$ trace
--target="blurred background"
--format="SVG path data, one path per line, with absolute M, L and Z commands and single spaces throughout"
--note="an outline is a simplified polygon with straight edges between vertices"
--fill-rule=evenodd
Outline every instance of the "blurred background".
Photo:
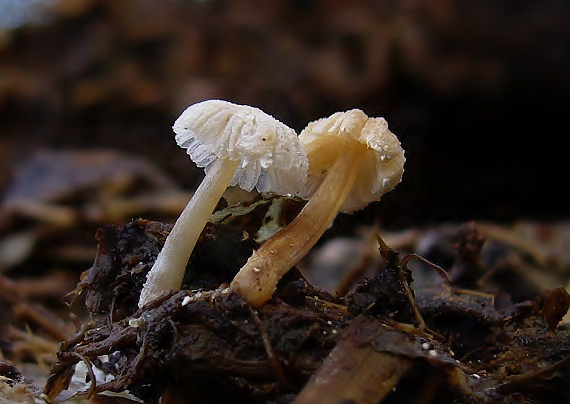
M 384 116 L 406 151 L 406 170 L 402 183 L 381 200 L 350 216 L 341 214 L 312 261 L 302 265 L 327 278 L 336 271 L 336 278 L 379 254 L 370 255 L 371 223 L 378 221 L 390 247 L 416 252 L 449 269 L 455 257 L 456 224 L 476 219 L 483 233 L 503 244 L 488 243 L 491 272 L 499 275 L 514 301 L 523 301 L 564 283 L 570 291 L 570 213 L 568 197 L 568 96 L 570 92 L 570 10 L 566 1 L 342 0 L 0 0 L 0 354 L 15 362 L 52 363 L 58 342 L 73 334 L 75 327 L 60 299 L 76 286 L 80 273 L 92 265 L 97 249 L 96 230 L 104 225 L 121 225 L 135 218 L 173 222 L 204 175 L 175 142 L 171 124 L 188 105 L 213 97 L 259 107 L 300 132 L 310 121 L 344 110 L 360 108 L 370 116 Z M 334 291 L 339 279 L 309 279 Z
M 209 98 L 219 98 L 259 107 L 299 131 L 310 121 L 346 109 L 361 108 L 369 115 L 385 117 L 407 151 L 407 170 L 402 183 L 379 204 L 372 207 L 387 225 L 407 226 L 428 221 L 481 219 L 508 221 L 523 217 L 550 218 L 568 217 L 566 123 L 568 105 L 570 46 L 569 10 L 565 1 L 425 1 L 302 0 L 261 2 L 238 0 L 161 0 L 0 0 L 0 187 L 5 190 L 21 166 L 39 149 L 114 149 L 151 161 L 185 189 L 193 189 L 202 175 L 174 143 L 171 123 L 187 105 Z

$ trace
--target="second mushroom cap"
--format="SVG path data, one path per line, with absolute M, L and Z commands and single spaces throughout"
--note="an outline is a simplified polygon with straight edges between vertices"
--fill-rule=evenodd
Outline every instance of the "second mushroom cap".
M 363 157 L 362 167 L 349 195 L 341 207 L 340 212 L 351 213 L 366 206 L 372 201 L 378 200 L 385 193 L 391 190 L 401 181 L 405 159 L 403 150 L 397 137 L 389 130 L 387 121 L 383 118 L 369 118 L 362 110 L 354 109 L 344 112 L 338 112 L 328 117 L 309 123 L 299 136 L 299 140 L 306 150 L 310 163 L 307 185 L 299 195 L 306 199 L 310 198 L 323 181 L 328 171 L 338 158 L 339 154 L 345 152 L 347 142 L 360 144 L 367 149 Z

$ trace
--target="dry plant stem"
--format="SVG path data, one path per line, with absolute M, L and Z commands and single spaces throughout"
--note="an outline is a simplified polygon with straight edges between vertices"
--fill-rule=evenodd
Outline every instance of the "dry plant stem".
M 313 196 L 293 221 L 263 244 L 250 258 L 235 277 L 231 284 L 232 289 L 243 296 L 252 306 L 259 306 L 270 299 L 280 278 L 303 258 L 316 243 L 334 219 L 347 196 L 351 190 L 362 163 L 362 158 L 366 150 L 366 146 L 360 145 L 348 146 L 340 155 L 328 172 L 327 176 Z
M 18 284 L 0 275 L 0 295 L 12 306 L 12 310 L 17 316 L 21 320 L 30 322 L 38 326 L 55 340 L 60 341 L 65 341 L 69 336 L 65 323 L 51 312 L 42 306 L 32 303 L 21 295 L 17 289 Z
M 256 310 L 250 307 L 250 312 L 252 317 L 254 321 L 258 327 L 261 334 L 263 344 L 268 357 L 269 364 L 273 371 L 278 381 L 285 387 L 290 390 L 292 387 L 291 383 L 287 377 L 271 344 L 266 326 L 263 322 L 259 317 Z
M 32 355 L 40 366 L 45 365 L 45 360 L 51 361 L 58 349 L 58 344 L 39 335 L 33 334 L 27 326 L 27 332 L 18 329 L 9 325 L 7 335 L 8 339 L 13 342 L 11 350 L 15 353 L 17 357 L 25 357 L 28 353 Z
M 416 259 L 421 262 L 427 265 L 431 268 L 435 270 L 445 281 L 449 286 L 452 282 L 452 281 L 447 272 L 442 268 L 416 253 L 410 253 L 401 261 L 400 265 L 403 269 L 411 259 Z
M 315 379 L 308 383 L 293 403 L 298 404 L 335 404 L 339 403 L 368 404 L 376 404 L 381 402 L 386 395 L 390 393 L 402 377 L 410 369 L 411 361 L 377 351 L 369 346 L 364 348 L 355 348 L 359 351 L 338 352 L 336 357 L 324 366 L 320 368 Z
M 369 327 L 361 318 L 355 320 L 343 338 L 331 352 L 297 397 L 293 404 L 335 404 L 339 403 L 368 404 L 375 404 L 379 403 L 389 394 L 412 365 L 411 360 L 379 351 L 368 343 L 364 343 L 356 335 L 360 326 Z
M 444 340 L 443 336 L 442 336 L 428 328 L 419 310 L 418 306 L 416 302 L 413 294 L 408 284 L 405 276 L 402 269 L 399 267 L 399 274 L 400 282 L 408 300 L 414 316 L 417 323 L 416 327 L 419 335 L 426 337 L 432 337 L 440 341 Z
M 544 266 L 548 265 L 550 252 L 542 243 L 525 239 L 524 237 L 518 234 L 513 230 L 489 223 L 485 223 L 477 222 L 477 228 L 487 237 L 504 242 L 529 254 L 534 258 L 539 265 Z
M 505 383 L 497 387 L 496 390 L 502 394 L 519 390 L 521 386 L 528 385 L 539 379 L 544 379 L 556 372 L 559 367 L 567 363 L 570 359 L 568 358 L 565 358 L 545 367 L 529 371 L 522 374 L 510 376 Z
M 180 290 L 188 261 L 192 251 L 204 227 L 231 180 L 239 164 L 238 160 L 218 159 L 213 165 L 176 222 L 165 242 L 164 246 L 147 276 L 147 280 L 142 290 L 139 302 L 139 307 L 143 307 L 147 303 L 157 298 L 161 295 L 171 290 Z

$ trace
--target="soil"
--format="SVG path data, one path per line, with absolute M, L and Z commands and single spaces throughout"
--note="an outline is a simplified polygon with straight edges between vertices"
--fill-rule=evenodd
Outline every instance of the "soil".
M 520 4 L 393 1 L 371 5 L 368 1 L 218 1 L 63 0 L 40 2 L 3 1 L 0 7 L 0 367 L 0 403 L 75 402 L 89 404 L 218 402 L 279 403 L 570 403 L 569 354 L 570 227 L 566 189 L 567 141 L 560 128 L 566 127 L 570 38 L 568 8 L 559 0 Z M 192 255 L 182 290 L 165 296 L 139 310 L 137 303 L 142 284 L 172 225 L 204 175 L 173 141 L 172 122 L 187 105 L 212 97 L 260 107 L 299 132 L 309 122 L 346 109 L 359 108 L 371 116 L 384 116 L 407 152 L 404 179 L 394 191 L 352 215 L 339 214 L 310 254 L 280 282 L 272 301 L 255 310 L 226 288 L 239 268 L 270 233 L 293 220 L 304 202 L 228 189 Z M 35 3 L 29 14 L 7 12 L 4 3 L 16 7 Z M 7 17 L 28 18 L 7 26 Z
M 201 260 L 200 255 L 213 256 L 219 244 L 227 246 L 226 253 L 246 259 L 254 240 L 243 240 L 230 221 L 210 224 L 197 245 L 193 262 L 208 262 L 200 269 L 210 275 L 188 278 L 181 292 L 165 296 L 138 310 L 136 303 L 145 277 L 170 227 L 162 223 L 137 220 L 118 229 L 110 226 L 98 232 L 99 248 L 93 267 L 85 273 L 76 293 L 84 295 L 92 320 L 84 324 L 75 336 L 61 344 L 43 393 L 53 399 L 69 386 L 77 362 L 111 375 L 110 381 L 94 383 L 91 369 L 90 386 L 84 393 L 88 398 L 103 391 L 128 392 L 150 404 L 167 395 L 174 402 L 241 402 L 278 403 L 341 402 L 425 402 L 482 403 L 549 402 L 569 399 L 568 382 L 570 329 L 558 326 L 570 305 L 570 297 L 563 287 L 548 292 L 546 296 L 514 303 L 510 294 L 488 291 L 497 284 L 490 278 L 482 289 L 474 286 L 489 273 L 479 256 L 484 240 L 473 222 L 458 228 L 454 267 L 447 279 L 441 271 L 414 294 L 412 272 L 405 265 L 412 256 L 400 260 L 400 255 L 380 241 L 379 255 L 384 259 L 375 276 L 362 279 L 342 298 L 313 288 L 296 269 L 281 281 L 273 300 L 256 310 L 227 288 L 228 274 L 219 262 Z M 389 389 L 363 388 L 367 386 L 394 386 Z M 395 369 L 378 374 L 373 369 Z M 226 244 L 233 233 L 234 243 Z

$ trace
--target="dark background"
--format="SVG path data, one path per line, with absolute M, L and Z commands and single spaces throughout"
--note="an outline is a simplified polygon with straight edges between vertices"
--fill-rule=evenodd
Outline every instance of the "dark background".
M 187 189 L 195 187 L 202 175 L 175 144 L 170 125 L 188 104 L 214 97 L 259 107 L 299 131 L 310 121 L 345 109 L 362 108 L 369 116 L 384 116 L 406 149 L 407 163 L 403 182 L 380 202 L 355 216 L 365 221 L 378 216 L 386 225 L 405 226 L 434 221 L 482 219 L 504 221 L 526 218 L 543 220 L 568 218 L 568 168 L 567 129 L 570 47 L 570 13 L 566 1 L 363 1 L 245 1 L 63 0 L 37 11 L 36 22 L 5 30 L 0 34 L 0 185 L 3 190 L 33 151 L 42 148 L 113 148 L 152 160 Z

